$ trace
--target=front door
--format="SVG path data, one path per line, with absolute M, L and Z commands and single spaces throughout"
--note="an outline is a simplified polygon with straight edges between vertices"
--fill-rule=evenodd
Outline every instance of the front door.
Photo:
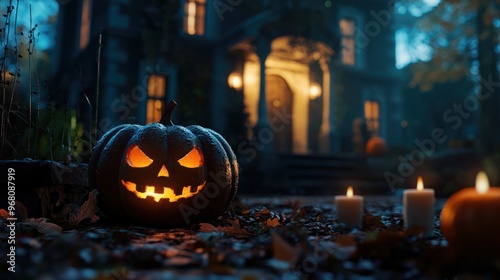
M 281 77 L 277 75 L 270 75 L 266 77 L 266 96 L 269 113 L 269 119 L 272 125 L 274 136 L 273 144 L 275 151 L 282 153 L 291 153 L 293 145 L 292 124 L 292 119 L 285 117 L 292 114 L 293 100 L 292 92 L 286 81 Z

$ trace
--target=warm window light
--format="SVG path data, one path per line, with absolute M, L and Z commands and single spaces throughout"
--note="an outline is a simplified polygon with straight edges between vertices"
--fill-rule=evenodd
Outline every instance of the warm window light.
M 194 2 L 189 2 L 187 8 L 187 33 L 191 35 L 197 34 L 196 33 L 196 3 Z
M 237 74 L 239 73 L 232 72 L 228 77 L 228 85 L 233 89 L 237 90 L 241 90 L 243 84 L 241 75 Z
M 353 187 L 351 186 L 349 186 L 347 190 L 346 196 L 348 197 L 352 197 L 353 195 Z
M 485 172 L 482 171 L 478 173 L 476 179 L 476 190 L 479 194 L 483 194 L 487 192 L 488 192 L 489 188 L 490 187 L 488 178 Z
M 148 89 L 147 112 L 146 120 L 148 124 L 149 123 L 158 122 L 161 118 L 161 114 L 163 110 L 166 87 L 166 77 L 162 75 L 153 74 L 149 76 L 148 83 Z
M 312 83 L 310 86 L 309 91 L 309 95 L 311 100 L 317 99 L 321 94 L 321 89 L 320 85 L 316 83 Z
M 342 35 L 341 42 L 341 60 L 343 64 L 354 66 L 356 63 L 356 55 L 355 51 L 357 46 L 356 45 L 355 35 L 356 25 L 353 19 L 340 19 L 340 30 Z
M 206 0 L 186 0 L 185 4 L 184 25 L 184 29 L 187 34 L 192 35 L 204 35 Z
M 420 191 L 424 189 L 423 180 L 421 176 L 419 176 L 417 180 L 417 188 L 416 186 L 417 190 L 419 190 Z
M 371 136 L 378 136 L 380 123 L 379 122 L 379 102 L 371 100 L 366 100 L 364 104 L 364 110 L 366 122 L 368 131 L 373 135 Z

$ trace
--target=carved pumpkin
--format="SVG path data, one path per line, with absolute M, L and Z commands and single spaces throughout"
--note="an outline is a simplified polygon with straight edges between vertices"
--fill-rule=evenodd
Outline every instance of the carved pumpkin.
M 131 218 L 132 221 L 155 225 L 186 225 L 195 221 L 217 218 L 226 209 L 236 193 L 238 180 L 238 166 L 235 155 L 226 141 L 217 133 L 212 130 L 195 125 L 186 127 L 171 124 L 170 116 L 176 103 L 171 101 L 160 122 L 143 126 L 126 124 L 118 126 L 107 132 L 98 142 L 93 151 L 89 166 L 89 184 L 99 190 L 99 206 L 107 214 L 118 219 Z

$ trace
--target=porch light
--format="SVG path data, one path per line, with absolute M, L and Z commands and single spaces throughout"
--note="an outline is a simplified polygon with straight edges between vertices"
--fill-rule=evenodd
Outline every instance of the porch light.
M 235 90 L 239 90 L 238 91 L 242 89 L 242 79 L 241 75 L 235 72 L 232 72 L 228 77 L 228 83 L 229 87 Z
M 322 90 L 320 85 L 316 83 L 311 83 L 310 87 L 309 88 L 309 96 L 311 100 L 314 100 L 318 98 L 321 94 L 321 92 Z

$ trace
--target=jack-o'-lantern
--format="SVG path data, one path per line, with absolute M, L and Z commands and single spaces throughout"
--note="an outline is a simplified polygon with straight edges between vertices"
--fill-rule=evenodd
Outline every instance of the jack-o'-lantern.
M 143 126 L 126 124 L 118 126 L 106 133 L 98 142 L 93 152 L 89 167 L 89 184 L 99 190 L 99 206 L 106 213 L 115 218 L 124 220 L 128 218 L 136 222 L 157 225 L 185 225 L 195 221 L 213 219 L 225 211 L 236 193 L 238 180 L 238 166 L 235 155 L 226 141 L 217 133 L 212 130 L 195 125 L 186 127 L 171 124 L 170 117 L 176 103 L 171 101 L 160 122 Z

